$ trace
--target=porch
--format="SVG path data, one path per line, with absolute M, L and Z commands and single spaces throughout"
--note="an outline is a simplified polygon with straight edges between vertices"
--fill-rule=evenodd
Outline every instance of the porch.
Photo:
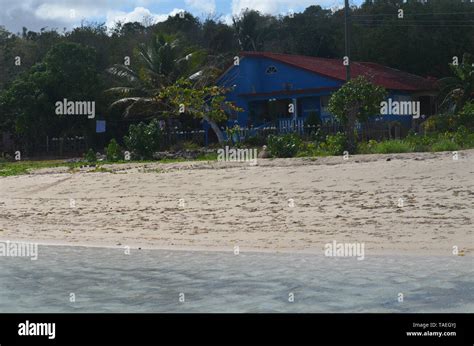
M 254 129 L 273 127 L 277 129 L 279 133 L 298 132 L 302 133 L 304 127 L 308 122 L 312 124 L 316 123 L 320 124 L 324 123 L 333 122 L 334 119 L 327 110 L 330 95 L 304 95 L 306 96 L 294 98 L 286 97 L 263 99 L 253 99 L 248 101 L 247 112 L 239 118 L 239 123 L 240 127 L 256 128 Z

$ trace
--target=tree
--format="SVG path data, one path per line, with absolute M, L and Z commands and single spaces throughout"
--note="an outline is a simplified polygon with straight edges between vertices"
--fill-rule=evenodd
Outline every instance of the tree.
M 474 26 L 461 26 L 462 23 L 469 23 L 472 19 L 473 4 L 469 1 L 438 0 L 422 1 L 384 0 L 368 1 L 359 8 L 354 7 L 351 15 L 353 27 L 351 36 L 353 44 L 351 48 L 352 60 L 375 62 L 422 76 L 433 76 L 437 77 L 446 76 L 450 72 L 447 63 L 462 50 L 470 52 L 474 51 Z M 403 18 L 399 18 L 399 11 L 403 9 Z
M 364 121 L 370 116 L 376 115 L 380 113 L 380 104 L 386 96 L 386 92 L 384 88 L 375 85 L 371 83 L 363 76 L 359 76 L 343 85 L 340 89 L 331 96 L 328 109 L 333 115 L 346 125 L 346 134 L 348 142 L 348 148 L 349 152 L 355 152 L 356 146 L 355 126 L 357 121 Z
M 203 29 L 203 37 L 205 37 L 204 45 L 207 50 L 213 55 L 229 53 L 238 53 L 238 46 L 234 36 L 233 28 L 229 26 L 224 23 L 217 21 L 211 18 L 209 18 L 204 21 L 202 31 Z
M 440 80 L 441 90 L 441 100 L 442 98 L 441 108 L 445 107 L 452 110 L 454 112 L 461 110 L 468 100 L 469 101 L 474 93 L 474 60 L 471 54 L 465 53 L 461 64 L 449 64 L 450 67 L 454 76 L 452 77 L 447 77 Z
M 71 32 L 67 34 L 67 38 L 68 42 L 72 42 L 91 47 L 95 49 L 97 58 L 97 69 L 103 70 L 109 66 L 109 57 L 111 53 L 111 49 L 110 45 L 111 41 L 107 33 L 107 27 L 102 23 L 83 23 L 78 27 L 74 28 Z
M 330 9 L 323 9 L 319 6 L 310 6 L 302 13 L 295 13 L 292 17 L 286 16 L 281 18 L 277 34 L 278 39 L 266 45 L 271 51 L 322 57 L 332 57 L 336 56 L 342 52 L 342 45 L 339 43 L 343 37 L 343 25 L 337 22 L 339 19 L 332 15 Z M 337 50 L 339 45 L 341 50 Z M 311 40 L 307 39 L 311 36 Z
M 242 111 L 232 103 L 225 100 L 227 90 L 221 87 L 215 86 L 209 86 L 200 88 L 196 88 L 189 80 L 180 79 L 173 85 L 163 88 L 158 96 L 160 102 L 163 102 L 167 108 L 166 115 L 171 116 L 175 116 L 185 113 L 190 113 L 196 118 L 207 121 L 217 136 L 219 143 L 225 142 L 224 136 L 217 123 L 228 118 L 226 113 Z
M 268 39 L 269 35 L 276 35 L 275 28 L 276 20 L 274 16 L 264 15 L 257 11 L 247 9 L 239 16 L 233 18 L 233 27 L 239 43 L 241 50 L 250 51 L 262 51 L 265 45 L 265 41 Z
M 124 136 L 124 141 L 128 149 L 132 151 L 133 155 L 138 157 L 141 159 L 152 159 L 154 153 L 160 149 L 161 142 L 163 135 L 159 122 L 156 118 L 147 123 L 141 122 L 138 124 L 130 124 L 128 135 Z
M 110 105 L 111 108 L 120 107 L 124 109 L 123 116 L 129 116 L 131 112 L 139 114 L 147 114 L 152 115 L 161 109 L 161 105 L 156 102 L 155 96 L 160 92 L 161 88 L 172 85 L 181 77 L 188 77 L 197 72 L 205 59 L 206 53 L 202 50 L 195 50 L 183 47 L 177 39 L 172 36 L 167 36 L 160 34 L 155 36 L 150 45 L 141 45 L 137 53 L 140 63 L 135 70 L 129 66 L 123 65 L 114 65 L 107 70 L 110 74 L 120 80 L 123 85 L 107 89 L 105 92 L 120 97 Z
M 41 62 L 36 64 L 30 69 L 12 82 L 0 96 L 0 107 L 4 112 L 1 121 L 12 124 L 15 133 L 22 135 L 26 146 L 44 142 L 44 136 L 85 135 L 91 129 L 90 120 L 83 116 L 55 115 L 55 103 L 66 98 L 70 101 L 96 101 L 101 85 L 96 67 L 96 57 L 94 49 L 73 43 L 59 43 L 52 48 Z M 100 111 L 100 107 L 98 104 L 95 110 Z

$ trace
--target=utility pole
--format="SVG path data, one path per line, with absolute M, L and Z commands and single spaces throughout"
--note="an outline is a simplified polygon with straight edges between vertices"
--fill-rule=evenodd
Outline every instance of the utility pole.
M 350 32 L 349 11 L 349 0 L 345 0 L 345 55 L 348 60 L 346 67 L 346 82 L 350 80 L 350 76 L 351 72 L 350 67 L 351 62 L 350 57 Z

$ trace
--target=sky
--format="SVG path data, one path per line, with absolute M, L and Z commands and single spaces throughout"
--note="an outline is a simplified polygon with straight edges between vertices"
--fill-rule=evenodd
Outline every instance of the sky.
M 48 29 L 56 28 L 60 30 L 64 28 L 69 30 L 80 25 L 81 21 L 105 23 L 110 27 L 117 21 L 127 22 L 134 21 L 142 22 L 145 17 L 150 21 L 155 22 L 164 21 L 170 14 L 172 15 L 184 10 L 198 17 L 207 17 L 208 13 L 220 17 L 225 23 L 231 23 L 231 18 L 247 8 L 258 10 L 264 13 L 275 14 L 286 14 L 292 11 L 299 12 L 312 5 L 319 5 L 325 8 L 341 7 L 345 0 L 0 0 L 0 25 L 5 27 L 12 32 L 21 32 L 23 26 L 30 30 L 37 31 L 44 27 Z M 359 5 L 363 0 L 351 0 L 351 4 Z

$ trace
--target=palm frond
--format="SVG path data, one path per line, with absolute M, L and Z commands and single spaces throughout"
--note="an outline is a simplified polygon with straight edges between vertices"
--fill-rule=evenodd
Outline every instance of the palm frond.
M 137 74 L 130 68 L 124 65 L 122 65 L 116 64 L 106 70 L 108 73 L 115 77 L 120 79 L 124 79 L 131 83 L 136 83 L 140 80 Z
M 104 91 L 104 93 L 112 95 L 127 96 L 133 95 L 137 96 L 137 94 L 141 93 L 141 90 L 136 88 L 130 87 L 112 87 L 114 88 L 110 88 Z

